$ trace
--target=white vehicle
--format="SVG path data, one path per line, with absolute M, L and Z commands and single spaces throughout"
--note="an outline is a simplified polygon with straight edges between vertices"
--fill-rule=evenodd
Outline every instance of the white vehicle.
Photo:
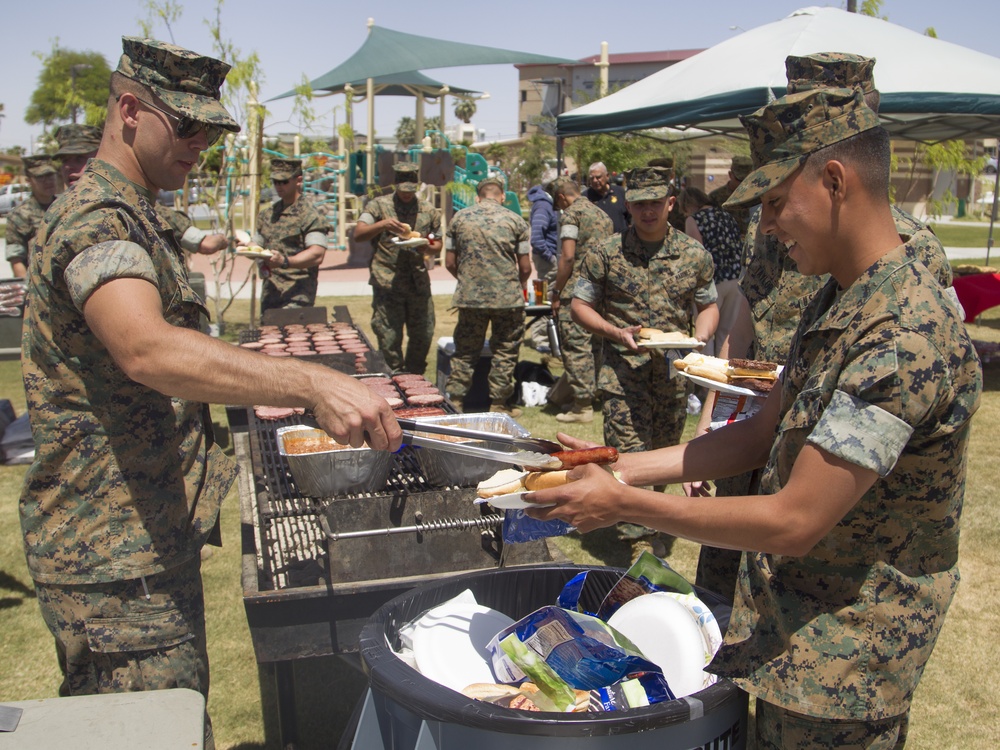
M 0 186 L 0 216 L 4 216 L 8 214 L 15 208 L 27 200 L 31 195 L 31 189 L 29 185 L 21 183 L 14 183 Z

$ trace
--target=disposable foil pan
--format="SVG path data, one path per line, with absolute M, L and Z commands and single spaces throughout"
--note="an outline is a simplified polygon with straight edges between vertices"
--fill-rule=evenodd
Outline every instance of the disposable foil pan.
M 437 487 L 458 486 L 473 486 L 494 474 L 502 466 L 497 463 L 428 447 L 415 448 L 417 459 L 423 472 L 430 483 Z M 518 437 L 528 437 L 530 432 L 514 420 L 510 415 L 492 412 L 417 418 L 416 422 L 452 425 L 469 429 Z M 511 451 L 510 447 L 501 443 L 490 441 L 470 441 L 469 444 L 500 451 Z M 427 434 L 429 438 L 445 443 L 441 436 Z
M 306 454 L 290 454 L 285 451 L 285 440 L 314 437 L 327 437 L 323 430 L 303 425 L 280 427 L 276 432 L 279 452 L 287 461 L 296 485 L 303 495 L 314 497 L 327 497 L 364 492 L 379 492 L 385 487 L 392 465 L 392 454 L 386 451 L 378 451 L 367 448 L 346 448 Z

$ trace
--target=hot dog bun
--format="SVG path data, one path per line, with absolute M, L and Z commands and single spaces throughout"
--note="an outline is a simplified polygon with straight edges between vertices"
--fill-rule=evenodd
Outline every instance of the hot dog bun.
M 559 470 L 555 471 L 543 471 L 531 472 L 523 479 L 524 489 L 528 491 L 534 491 L 553 488 L 567 483 L 569 470 Z
M 511 469 L 503 469 L 477 485 L 477 496 L 484 498 L 488 498 L 525 491 L 524 482 L 527 472 Z

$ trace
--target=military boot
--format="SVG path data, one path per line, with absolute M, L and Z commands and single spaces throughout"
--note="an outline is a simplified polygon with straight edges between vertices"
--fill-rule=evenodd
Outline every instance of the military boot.
M 591 423 L 594 419 L 594 411 L 590 403 L 577 403 L 569 411 L 562 413 L 556 415 L 557 421 L 564 423 Z
M 493 403 L 490 408 L 490 412 L 509 414 L 513 418 L 519 417 L 523 413 L 521 409 L 517 407 L 508 407 L 507 405 L 500 403 Z

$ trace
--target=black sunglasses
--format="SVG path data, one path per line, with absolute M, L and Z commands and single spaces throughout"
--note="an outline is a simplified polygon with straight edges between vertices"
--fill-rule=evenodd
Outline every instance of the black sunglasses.
M 175 132 L 178 138 L 183 140 L 193 137 L 203 130 L 206 135 L 208 146 L 212 146 L 219 141 L 225 132 L 225 128 L 202 122 L 186 116 L 182 116 L 136 97 L 137 101 L 175 120 L 176 124 Z M 120 94 L 115 101 L 120 100 Z
M 290 179 L 272 179 L 273 184 L 277 186 L 283 186 L 289 183 Z

